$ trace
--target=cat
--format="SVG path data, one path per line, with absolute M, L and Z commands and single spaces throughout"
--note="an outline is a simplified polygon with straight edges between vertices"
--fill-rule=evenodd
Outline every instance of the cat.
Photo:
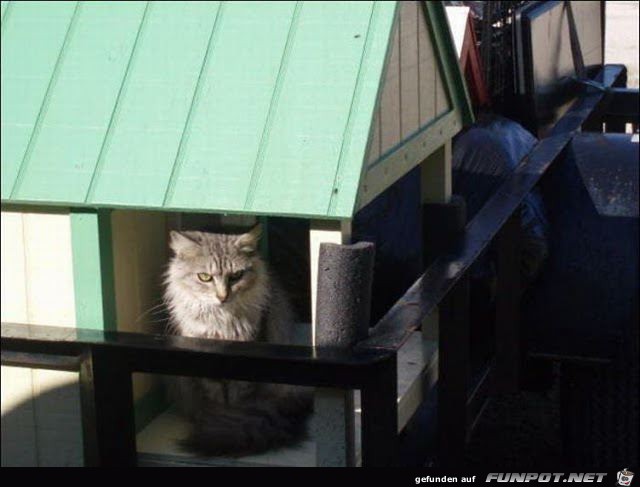
M 259 341 L 284 344 L 293 344 L 294 321 L 290 305 L 285 294 L 257 252 L 261 230 L 259 225 L 240 235 L 187 231 L 170 233 L 170 247 L 175 255 L 170 259 L 165 278 L 165 299 L 169 313 L 168 333 L 182 336 L 240 341 Z M 296 386 L 180 377 L 173 377 L 169 383 L 169 395 L 183 415 L 191 421 L 192 431 L 181 446 L 197 454 L 209 456 L 238 456 L 263 452 L 269 449 L 292 444 L 304 437 L 307 418 L 311 411 L 310 389 Z

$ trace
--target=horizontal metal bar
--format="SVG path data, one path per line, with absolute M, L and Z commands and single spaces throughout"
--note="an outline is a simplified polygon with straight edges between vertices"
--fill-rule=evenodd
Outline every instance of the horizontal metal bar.
M 356 389 L 367 382 L 371 368 L 395 358 L 395 353 L 372 350 L 352 351 L 336 349 L 213 340 L 185 337 L 118 332 L 106 332 L 94 330 L 2 323 L 2 352 L 16 352 L 57 356 L 79 355 L 94 350 L 101 350 L 118 356 L 132 372 L 143 372 L 163 374 L 226 378 L 230 379 Z M 26 361 L 12 365 L 30 366 Z
M 638 89 L 622 88 L 611 88 L 607 94 L 606 107 L 606 114 L 609 115 L 628 119 L 629 122 L 637 122 L 640 117 L 640 92 Z
M 411 420 L 423 401 L 433 390 L 438 378 L 438 345 L 436 341 L 424 339 L 420 332 L 415 332 L 410 338 L 398 351 L 397 358 L 397 380 L 398 384 L 397 397 L 398 427 L 399 434 Z M 358 424 L 361 408 L 360 397 L 355 395 L 356 424 Z
M 74 355 L 70 356 L 64 355 L 52 355 L 5 350 L 1 350 L 1 365 L 7 366 L 27 367 L 37 369 L 41 369 L 65 371 L 79 371 L 81 360 L 81 355 Z
M 447 254 L 440 256 L 396 303 L 370 332 L 369 338 L 359 343 L 356 348 L 396 350 L 406 341 L 410 333 L 418 329 L 423 319 L 434 311 L 438 305 L 481 254 L 544 174 L 548 168 L 564 149 L 605 96 L 601 90 L 583 94 L 557 123 L 546 138 L 539 141 L 536 145 L 486 203 L 467 226 L 464 234 Z M 605 83 L 614 83 L 623 66 L 606 66 L 596 79 Z

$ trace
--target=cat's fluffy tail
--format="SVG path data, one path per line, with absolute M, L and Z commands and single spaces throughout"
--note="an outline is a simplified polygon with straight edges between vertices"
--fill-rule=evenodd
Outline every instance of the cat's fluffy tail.
M 270 449 L 289 445 L 303 438 L 306 433 L 306 419 L 311 411 L 311 401 L 291 397 L 289 401 L 255 403 L 234 408 L 220 407 L 210 410 L 195 420 L 191 434 L 181 445 L 186 449 L 201 456 L 241 456 L 260 453 Z

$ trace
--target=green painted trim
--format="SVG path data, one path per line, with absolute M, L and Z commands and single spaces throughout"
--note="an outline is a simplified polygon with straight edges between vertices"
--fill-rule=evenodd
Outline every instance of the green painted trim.
M 157 385 L 154 386 L 136 402 L 134 408 L 135 424 L 137 433 L 141 432 L 146 426 L 170 406 L 163 387 Z
M 137 205 L 131 206 L 124 204 L 111 204 L 89 205 L 82 203 L 63 201 L 14 200 L 7 200 L 0 201 L 3 208 L 8 206 L 27 208 L 63 208 L 81 212 L 86 211 L 95 211 L 96 207 L 102 210 L 124 210 L 153 212 L 220 215 L 246 215 L 273 217 L 288 217 L 302 219 L 335 220 L 340 220 L 351 218 L 353 214 L 339 213 L 332 215 L 309 213 L 281 212 L 277 212 L 254 210 L 235 210 L 223 208 L 212 208 L 202 209 L 198 208 L 164 207 Z
M 28 213 L 58 214 L 68 214 L 70 210 L 68 207 L 58 206 L 26 205 L 22 204 L 4 204 L 4 202 L 1 206 L 1 212 Z
M 358 202 L 360 195 L 363 178 L 367 170 L 367 162 L 373 137 L 374 125 L 381 101 L 385 78 L 388 64 L 392 54 L 393 37 L 395 24 L 399 19 L 399 15 L 400 7 L 399 2 L 377 2 L 376 8 L 392 9 L 392 15 L 377 15 L 376 18 L 381 25 L 379 29 L 382 34 L 379 38 L 378 42 L 382 42 L 384 47 L 384 56 L 381 61 L 381 65 L 379 71 L 379 76 L 376 81 L 374 104 L 371 108 L 368 119 L 367 137 L 362 161 L 359 165 L 359 175 L 357 181 L 357 189 L 352 200 L 351 206 L 336 204 L 333 208 L 330 217 L 342 216 L 341 220 L 345 218 L 351 219 L 359 209 Z M 321 216 L 312 218 L 320 221 L 327 218 Z
M 4 24 L 5 20 L 8 19 L 9 14 L 13 7 L 13 5 L 10 1 L 6 0 L 8 1 L 2 1 L 1 4 L 1 23 Z
M 447 112 L 435 118 L 419 131 L 406 139 L 382 159 L 377 160 L 366 168 L 366 172 L 362 177 L 360 190 L 357 205 L 358 211 L 366 206 L 395 182 L 421 163 L 455 136 L 462 128 L 456 110 L 452 109 Z
M 76 327 L 103 330 L 116 330 L 116 317 L 114 271 L 111 232 L 111 215 L 109 211 L 99 210 L 72 210 L 70 215 L 76 316 Z
M 451 33 L 443 2 L 425 1 L 423 10 L 426 16 L 427 22 L 436 51 L 436 55 L 441 73 L 444 75 L 444 83 L 455 109 L 460 113 L 463 125 L 468 125 L 474 122 L 474 116 L 469 95 L 464 77 L 460 68 L 457 54 Z
M 365 42 L 358 69 L 358 74 L 355 87 L 351 97 L 349 113 L 344 131 L 333 182 L 334 190 L 330 197 L 327 214 L 335 214 L 338 198 L 338 191 L 345 169 L 345 160 L 353 136 L 354 128 L 357 124 L 358 112 L 357 108 L 360 104 L 360 98 L 368 99 L 365 78 L 362 73 L 366 66 L 372 64 L 368 57 L 380 53 L 375 48 L 375 36 L 381 13 L 380 3 L 375 3 L 372 10 L 365 38 Z M 365 148 L 365 156 L 367 153 L 368 143 L 373 123 L 381 82 L 378 81 L 372 110 L 368 117 L 367 144 Z M 382 66 L 380 80 L 385 71 L 386 61 Z M 398 6 L 395 6 L 394 20 L 397 14 Z M 387 44 L 387 50 L 385 57 L 389 49 Z M 389 30 L 390 35 L 393 29 Z
M 455 113 L 455 109 L 450 109 L 447 111 L 434 117 L 416 131 L 406 137 L 386 151 L 377 159 L 365 166 L 367 171 L 380 164 L 384 164 L 403 148 L 407 144 L 418 138 L 423 139 L 427 132 L 434 130 L 434 127 L 442 128 L 440 126 L 445 118 L 449 118 Z M 452 134 L 451 133 L 449 138 L 452 138 L 456 132 Z

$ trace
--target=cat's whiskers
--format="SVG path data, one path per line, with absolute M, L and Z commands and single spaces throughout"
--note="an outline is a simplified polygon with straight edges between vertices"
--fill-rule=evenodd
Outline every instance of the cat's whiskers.
M 167 303 L 163 300 L 158 304 L 153 306 L 143 312 L 136 318 L 135 323 L 139 323 L 142 318 L 146 315 L 151 314 L 151 315 L 162 314 L 164 310 L 165 312 L 167 307 Z

